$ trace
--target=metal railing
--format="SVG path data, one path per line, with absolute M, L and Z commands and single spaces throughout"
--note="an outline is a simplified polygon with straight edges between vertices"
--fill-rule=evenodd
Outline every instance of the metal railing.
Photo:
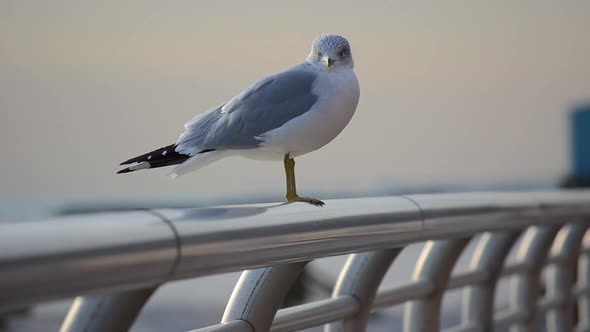
M 556 191 L 525 193 L 484 193 L 420 195 L 327 201 L 325 209 L 298 204 L 229 206 L 209 208 L 156 210 L 71 216 L 32 222 L 0 223 L 0 310 L 47 300 L 85 295 L 76 299 L 62 326 L 62 331 L 126 331 L 157 287 L 168 281 L 245 269 L 228 303 L 221 324 L 193 331 L 292 331 L 325 324 L 326 331 L 364 331 L 370 312 L 399 304 L 405 304 L 404 331 L 438 331 L 442 299 L 447 289 L 463 288 L 461 324 L 447 331 L 490 331 L 494 330 L 535 331 L 543 324 L 550 331 L 590 330 L 590 205 L 590 191 Z M 352 253 L 341 272 L 331 298 L 278 310 L 286 292 L 308 262 L 317 258 Z M 383 277 L 404 246 L 427 240 L 410 283 L 398 287 L 377 291 Z M 511 278 L 510 308 L 498 312 L 493 306 L 498 280 L 503 277 Z M 452 275 L 453 266 L 471 239 L 481 233 L 468 271 Z M 515 263 L 505 264 L 505 258 L 520 237 Z M 546 278 L 540 277 L 544 268 Z

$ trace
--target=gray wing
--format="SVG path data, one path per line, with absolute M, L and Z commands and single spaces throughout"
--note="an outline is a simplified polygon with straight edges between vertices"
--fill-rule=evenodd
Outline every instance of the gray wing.
M 196 117 L 185 125 L 186 131 L 178 138 L 176 151 L 186 154 L 193 155 L 208 149 L 249 149 L 258 147 L 261 142 L 257 137 L 264 133 L 281 126 L 290 120 L 310 110 L 319 97 L 312 92 L 313 84 L 316 78 L 316 74 L 306 69 L 307 63 L 266 78 L 258 82 L 225 104 Z

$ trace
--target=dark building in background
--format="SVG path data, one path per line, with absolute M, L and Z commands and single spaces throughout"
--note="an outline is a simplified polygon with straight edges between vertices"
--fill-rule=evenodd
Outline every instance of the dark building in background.
M 570 115 L 570 122 L 571 158 L 572 160 L 571 173 L 564 182 L 562 186 L 569 188 L 590 187 L 590 104 L 585 104 L 575 108 Z

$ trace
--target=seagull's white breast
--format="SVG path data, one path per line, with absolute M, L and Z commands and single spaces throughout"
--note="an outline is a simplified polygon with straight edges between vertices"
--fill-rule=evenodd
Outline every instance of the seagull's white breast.
M 339 68 L 335 70 L 323 70 L 318 73 L 318 77 L 314 83 L 313 91 L 319 98 L 310 111 L 289 121 L 282 126 L 261 135 L 263 142 L 260 148 L 249 151 L 243 156 L 256 159 L 282 159 L 288 152 L 292 158 L 317 150 L 331 141 L 344 129 L 351 119 L 357 107 L 360 93 L 358 81 L 352 69 L 346 68 Z

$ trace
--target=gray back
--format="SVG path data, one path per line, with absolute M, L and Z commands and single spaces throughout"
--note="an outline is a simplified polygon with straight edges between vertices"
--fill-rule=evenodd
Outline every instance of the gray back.
M 186 132 L 179 138 L 177 151 L 193 155 L 205 149 L 247 149 L 259 147 L 261 141 L 257 137 L 269 131 L 280 127 L 290 120 L 310 110 L 319 97 L 312 93 L 313 84 L 316 78 L 316 74 L 308 70 L 308 64 L 303 64 L 288 70 L 261 80 L 227 103 L 204 114 L 187 124 Z

